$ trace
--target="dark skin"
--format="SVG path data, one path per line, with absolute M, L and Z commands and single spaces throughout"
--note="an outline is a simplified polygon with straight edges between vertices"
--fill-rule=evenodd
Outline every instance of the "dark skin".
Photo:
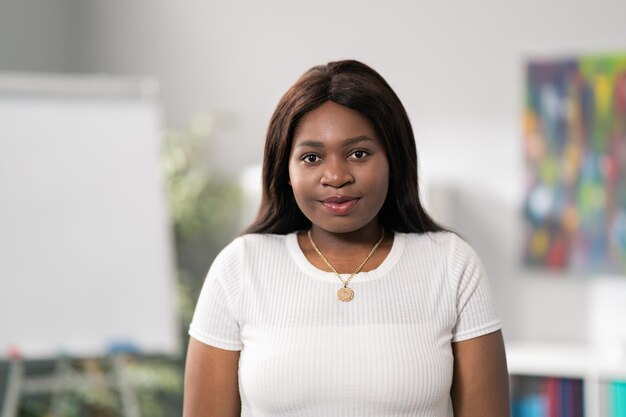
M 184 394 L 183 417 L 233 417 L 240 416 L 241 410 L 241 403 L 238 385 L 238 366 L 240 351 L 229 351 L 209 346 L 190 337 L 186 361 L 184 387 Z
M 334 241 L 322 240 L 317 238 L 314 229 L 311 234 L 313 239 L 318 248 L 331 263 L 340 274 L 351 274 L 360 263 L 360 261 L 355 263 L 355 260 L 360 258 L 361 261 L 367 256 L 381 235 L 382 229 L 378 226 L 369 234 L 370 241 L 368 242 L 364 239 L 367 243 L 359 243 L 359 239 L 354 242 L 350 239 L 355 236 L 341 238 Z M 390 251 L 393 244 L 393 234 L 390 232 L 385 232 L 385 238 L 376 251 L 362 268 L 361 271 L 366 272 L 373 270 L 379 267 L 387 256 Z M 311 244 L 307 236 L 306 232 L 298 233 L 298 242 L 303 252 L 311 264 L 322 270 L 327 271 L 328 267 L 321 259 Z
M 456 343 L 452 343 L 452 349 L 454 357 L 454 369 L 451 396 L 455 417 L 510 417 L 510 412 L 508 375 L 504 345 L 501 330 L 486 335 Z
M 386 196 L 389 179 L 388 162 L 382 145 L 369 121 L 357 113 L 335 103 L 328 102 L 304 116 L 296 131 L 289 165 L 290 183 L 299 207 L 312 223 L 311 234 L 316 245 L 338 272 L 351 274 L 367 255 L 381 236 L 382 229 L 377 216 Z M 497 331 L 483 336 L 451 344 L 454 357 L 453 379 L 451 394 L 455 417 L 509 417 L 508 375 L 502 333 Z M 206 345 L 192 338 L 189 345 L 185 376 L 184 417 L 232 417 L 241 415 L 241 402 L 238 387 L 238 370 L 239 352 L 223 350 Z M 387 232 L 383 242 L 361 271 L 370 271 L 377 268 L 388 255 L 393 243 L 393 233 Z M 310 263 L 325 272 L 329 269 L 314 250 L 305 232 L 298 235 L 299 245 Z M 327 203 L 326 199 L 349 196 L 349 202 Z

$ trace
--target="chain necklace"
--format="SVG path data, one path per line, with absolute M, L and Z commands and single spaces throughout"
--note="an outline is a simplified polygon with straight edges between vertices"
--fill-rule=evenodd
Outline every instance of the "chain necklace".
M 381 237 L 366 257 L 351 275 L 344 281 L 340 275 L 320 251 L 315 244 L 311 236 L 311 230 L 308 230 L 307 234 L 310 242 L 314 249 L 322 260 L 339 279 L 343 283 L 343 287 L 337 291 L 337 296 L 340 302 L 350 302 L 354 297 L 354 291 L 348 287 L 349 282 L 359 273 L 365 264 L 375 252 L 384 239 L 385 233 L 383 228 Z

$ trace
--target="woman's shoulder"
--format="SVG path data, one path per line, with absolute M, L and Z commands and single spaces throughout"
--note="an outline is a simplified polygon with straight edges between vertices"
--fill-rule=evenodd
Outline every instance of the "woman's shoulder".
M 241 248 L 256 249 L 272 248 L 284 245 L 290 234 L 285 235 L 283 234 L 255 233 L 241 235 L 234 239 L 231 245 L 237 246 Z
M 220 274 L 227 275 L 232 277 L 239 276 L 247 270 L 247 265 L 260 261 L 266 261 L 272 257 L 281 256 L 282 250 L 286 246 L 284 242 L 288 235 L 254 234 L 245 234 L 235 238 L 222 249 L 214 259 L 209 270 L 215 271 Z
M 237 258 L 259 252 L 274 251 L 281 247 L 284 247 L 285 241 L 289 235 L 284 235 L 260 233 L 254 233 L 241 235 L 235 238 L 223 248 L 218 257 L 225 258 Z
M 444 231 L 413 233 L 403 233 L 406 240 L 409 245 L 424 247 L 425 246 L 445 248 L 455 244 L 458 240 L 462 240 L 456 233 L 445 230 Z

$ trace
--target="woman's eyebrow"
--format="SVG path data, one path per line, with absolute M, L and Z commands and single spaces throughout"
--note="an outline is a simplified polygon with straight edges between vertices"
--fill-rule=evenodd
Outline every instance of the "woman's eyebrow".
M 306 147 L 323 148 L 323 144 L 321 142 L 312 140 L 305 140 L 296 145 L 296 148 L 301 147 Z
M 355 137 L 346 139 L 342 144 L 342 146 L 351 146 L 355 144 L 360 142 L 367 141 L 376 142 L 368 136 L 364 135 L 360 135 Z M 300 147 L 304 147 L 323 148 L 324 146 L 322 142 L 313 140 L 305 140 L 296 145 L 296 148 Z
M 367 142 L 375 142 L 374 139 L 373 139 L 368 136 L 364 135 L 360 135 L 352 138 L 346 139 L 343 144 L 345 146 L 349 146 L 362 142 L 366 141 Z

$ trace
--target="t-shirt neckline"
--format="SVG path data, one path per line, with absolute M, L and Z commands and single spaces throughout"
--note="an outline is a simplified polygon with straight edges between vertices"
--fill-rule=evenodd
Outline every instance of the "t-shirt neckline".
M 384 276 L 396 265 L 404 250 L 406 234 L 402 233 L 394 232 L 394 237 L 391 249 L 381 264 L 375 269 L 365 272 L 359 272 L 353 279 L 350 284 L 375 280 Z M 320 270 L 307 259 L 299 245 L 296 231 L 286 235 L 285 241 L 288 251 L 298 268 L 308 275 L 314 278 L 334 283 L 338 282 L 338 278 L 333 272 Z M 345 281 L 351 274 L 340 274 Z

